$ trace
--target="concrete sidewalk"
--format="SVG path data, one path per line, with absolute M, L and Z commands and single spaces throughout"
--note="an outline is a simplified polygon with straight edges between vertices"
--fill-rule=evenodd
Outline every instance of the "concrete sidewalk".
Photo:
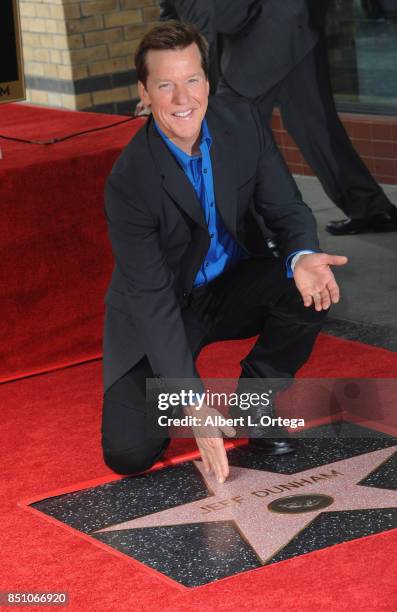
M 350 262 L 342 268 L 334 268 L 341 291 L 342 297 L 340 303 L 332 308 L 324 331 L 345 337 L 397 351 L 397 232 L 378 234 L 365 234 L 354 236 L 331 236 L 324 229 L 327 222 L 344 218 L 343 212 L 334 205 L 325 194 L 318 180 L 312 177 L 294 176 L 305 201 L 312 208 L 317 220 L 321 246 L 324 251 L 333 254 L 346 255 Z M 382 186 L 393 203 L 397 204 L 397 185 Z

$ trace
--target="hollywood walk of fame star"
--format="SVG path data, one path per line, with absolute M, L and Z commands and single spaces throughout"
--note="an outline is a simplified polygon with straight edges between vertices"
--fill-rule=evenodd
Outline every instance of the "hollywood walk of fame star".
M 229 479 L 223 484 L 218 483 L 212 473 L 207 475 L 200 460 L 193 462 L 201 474 L 210 493 L 210 497 L 144 516 L 99 530 L 95 533 L 139 528 L 222 521 L 233 521 L 241 534 L 249 543 L 260 560 L 265 563 L 314 520 L 325 509 L 328 513 L 350 510 L 393 508 L 397 506 L 397 491 L 359 485 L 361 481 L 392 456 L 396 451 L 392 448 L 388 448 L 288 475 L 254 469 L 231 466 Z

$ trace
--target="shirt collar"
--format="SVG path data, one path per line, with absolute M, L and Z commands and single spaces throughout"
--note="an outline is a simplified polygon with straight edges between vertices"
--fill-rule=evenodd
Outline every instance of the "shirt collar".
M 158 132 L 170 150 L 175 155 L 185 169 L 189 165 L 191 161 L 199 158 L 201 156 L 191 156 L 186 153 L 171 141 L 164 133 L 158 125 L 154 119 L 154 124 Z M 199 147 L 202 155 L 205 149 L 209 150 L 212 144 L 212 139 L 206 119 L 204 117 L 202 124 L 200 144 Z
M 204 117 L 202 124 L 201 140 L 200 145 L 201 149 L 201 145 L 205 142 L 207 145 L 208 149 L 210 149 L 212 144 L 212 139 L 206 119 Z

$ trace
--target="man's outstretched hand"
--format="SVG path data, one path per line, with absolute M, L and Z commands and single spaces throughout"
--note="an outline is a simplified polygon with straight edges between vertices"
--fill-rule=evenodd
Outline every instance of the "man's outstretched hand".
M 202 458 L 205 471 L 209 473 L 212 469 L 218 482 L 224 483 L 229 474 L 229 466 L 223 440 L 222 433 L 230 438 L 236 436 L 236 431 L 233 427 L 226 425 L 221 427 L 217 427 L 209 424 L 205 425 L 206 418 L 210 416 L 212 421 L 215 422 L 215 416 L 221 416 L 221 413 L 215 409 L 204 404 L 199 410 L 194 407 L 184 408 L 184 413 L 188 415 L 192 415 L 200 418 L 201 424 L 192 427 L 193 433 Z
M 337 266 L 345 265 L 348 261 L 347 257 L 343 256 L 332 255 L 324 253 L 315 253 L 311 254 L 305 254 L 300 257 L 295 265 L 294 274 L 294 279 L 297 287 L 303 299 L 304 305 L 307 307 L 314 305 L 316 311 L 328 309 L 332 303 L 337 303 L 340 297 L 340 293 L 338 285 L 332 272 L 330 266 L 334 265 Z

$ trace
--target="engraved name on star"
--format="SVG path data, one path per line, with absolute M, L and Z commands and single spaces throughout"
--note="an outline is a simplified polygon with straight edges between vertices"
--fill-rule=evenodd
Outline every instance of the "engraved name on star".
M 264 564 L 269 560 L 322 512 L 336 512 L 353 510 L 389 508 L 397 506 L 397 491 L 361 485 L 360 481 L 376 470 L 379 466 L 393 456 L 396 448 L 388 448 L 287 475 L 261 470 L 230 466 L 230 475 L 226 483 L 220 485 L 212 474 L 206 474 L 200 461 L 194 462 L 211 495 L 205 500 L 199 500 L 117 524 L 97 531 L 102 532 L 141 528 L 221 521 L 233 521 L 241 534 L 249 543 Z M 296 513 L 277 513 L 269 507 L 272 501 L 304 494 L 326 496 L 328 505 L 324 509 L 316 507 L 311 511 L 309 507 Z M 289 504 L 292 511 L 297 499 Z M 283 506 L 289 505 L 287 498 Z

